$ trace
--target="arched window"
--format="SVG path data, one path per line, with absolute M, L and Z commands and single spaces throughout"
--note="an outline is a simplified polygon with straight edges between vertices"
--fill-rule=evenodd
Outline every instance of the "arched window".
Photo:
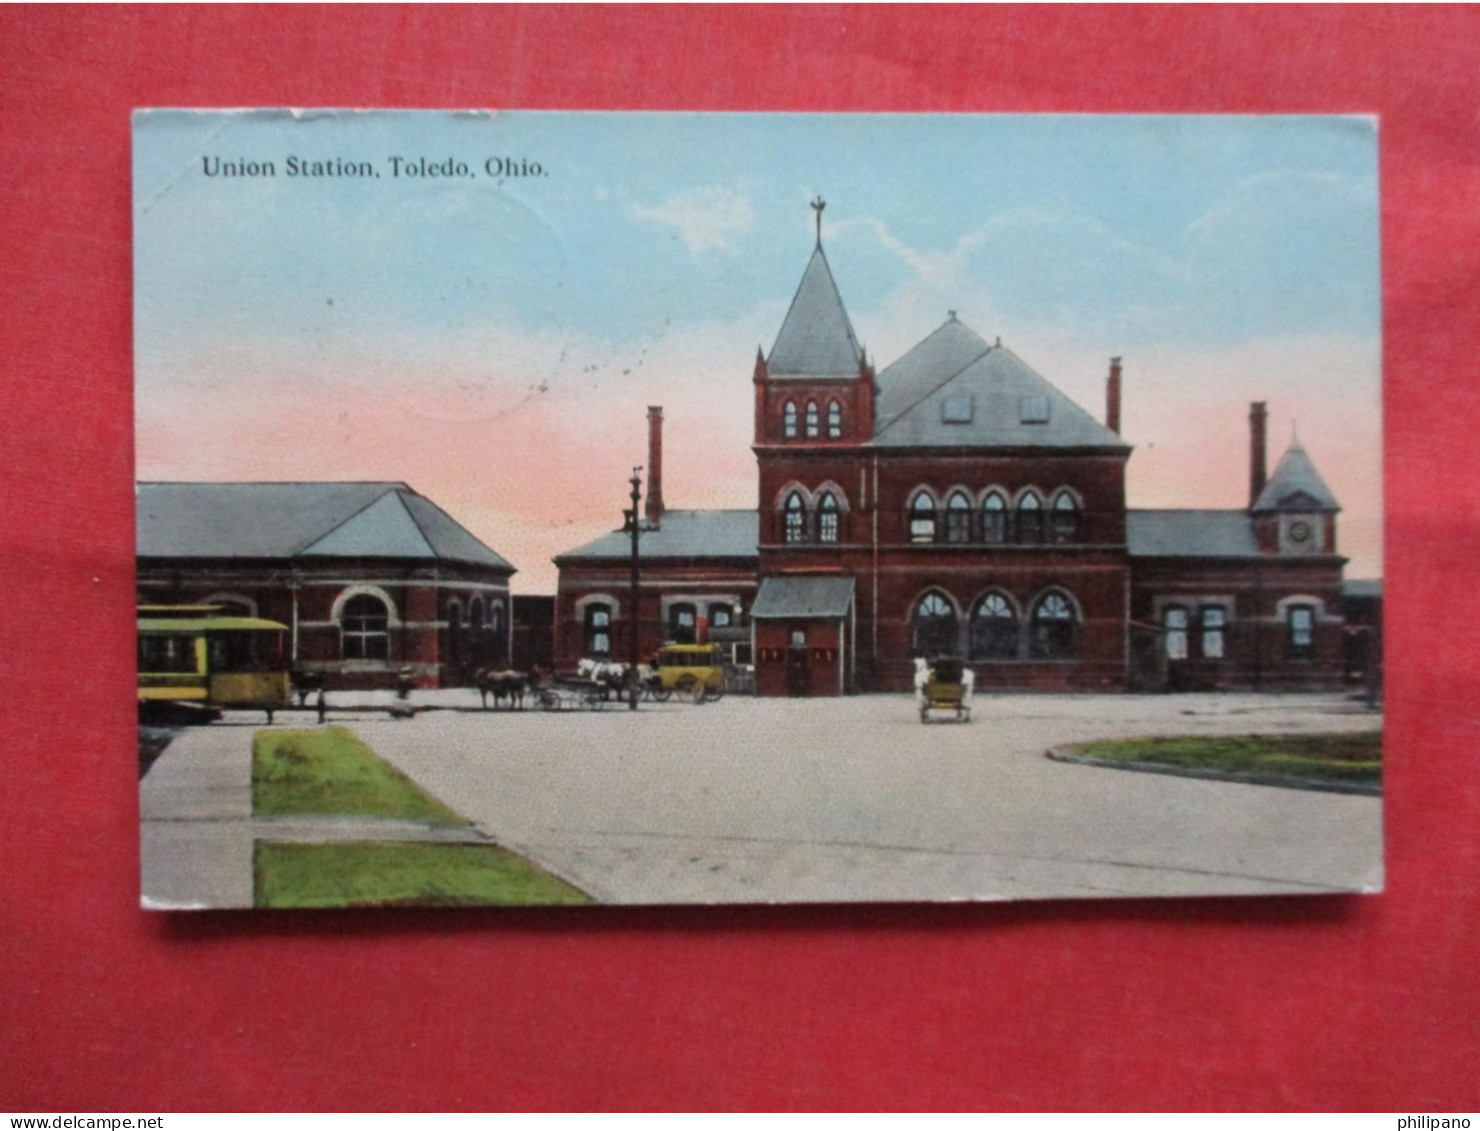
M 1055 543 L 1070 543 L 1077 542 L 1079 538 L 1079 511 L 1076 501 L 1070 492 L 1065 490 L 1059 492 L 1055 498 L 1052 511 L 1052 538 Z
M 1201 609 L 1201 652 L 1205 659 L 1213 660 L 1225 658 L 1224 631 L 1227 618 L 1226 611 L 1222 606 L 1210 605 Z
M 829 403 L 827 414 L 827 434 L 829 439 L 839 439 L 842 435 L 842 408 L 838 401 L 834 400 Z
M 819 434 L 819 414 L 818 407 L 815 401 L 809 401 L 806 406 L 805 413 L 805 434 L 807 438 L 816 438 Z
M 593 603 L 586 606 L 584 614 L 584 635 L 585 641 L 584 656 L 591 658 L 604 658 L 611 654 L 612 646 L 612 612 L 610 606 L 602 603 Z
M 930 543 L 936 540 L 936 514 L 934 500 L 927 491 L 921 490 L 914 497 L 910 506 L 909 525 L 909 535 L 911 543 Z
M 913 610 L 911 629 L 912 648 L 913 654 L 928 658 L 957 656 L 958 652 L 957 618 L 954 607 L 942 594 L 931 592 L 922 597 Z
M 957 491 L 952 493 L 947 502 L 945 520 L 945 541 L 954 544 L 964 544 L 970 542 L 971 532 L 971 503 L 965 492 Z
M 783 405 L 783 436 L 788 439 L 795 438 L 797 434 L 797 411 L 795 403 L 788 401 Z
M 1296 661 L 1308 661 L 1312 658 L 1314 645 L 1315 609 L 1308 605 L 1292 605 L 1287 609 L 1288 653 L 1290 659 Z
M 671 643 L 688 644 L 697 643 L 697 609 L 693 603 L 676 603 L 669 608 L 668 638 Z
M 1041 597 L 1033 609 L 1030 640 L 1032 657 L 1036 659 L 1059 660 L 1074 659 L 1076 648 L 1077 625 L 1073 606 L 1064 595 L 1056 592 L 1050 592 Z
M 1163 624 L 1166 658 L 1171 661 L 1179 661 L 1186 660 L 1188 656 L 1188 610 L 1181 606 L 1167 606 L 1163 612 Z
M 800 544 L 807 540 L 805 504 L 799 492 L 791 492 L 786 501 L 783 514 L 784 532 L 784 541 L 788 544 Z
M 1011 660 L 1017 658 L 1019 649 L 1019 627 L 1016 613 L 1009 601 L 1000 593 L 989 593 L 979 601 L 973 613 L 970 629 L 970 659 L 975 660 Z
M 350 598 L 344 605 L 340 616 L 341 638 L 341 657 L 346 660 L 367 660 L 386 661 L 389 657 L 389 611 L 384 602 L 374 595 L 362 593 Z
M 483 599 L 479 596 L 475 596 L 470 603 L 469 618 L 469 626 L 472 634 L 476 637 L 481 635 L 485 626 Z
M 1018 503 L 1017 520 L 1017 542 L 1025 544 L 1041 544 L 1043 540 L 1043 517 L 1040 500 L 1035 492 L 1028 491 Z
M 729 603 L 713 603 L 708 606 L 707 615 L 710 628 L 726 628 L 731 627 L 734 621 L 734 609 Z
M 1006 503 L 1002 495 L 994 491 L 985 498 L 982 510 L 982 541 L 988 544 L 1001 544 L 1006 541 L 1007 527 L 1006 517 L 1007 513 Z
M 818 540 L 823 543 L 835 543 L 839 541 L 839 519 L 840 511 L 837 499 L 830 490 L 822 495 L 818 509 Z

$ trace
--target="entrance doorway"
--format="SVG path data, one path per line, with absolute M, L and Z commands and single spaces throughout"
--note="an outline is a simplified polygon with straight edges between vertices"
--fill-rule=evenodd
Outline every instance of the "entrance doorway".
M 791 630 L 786 662 L 787 680 L 787 694 L 791 697 L 807 697 L 811 689 L 810 656 L 808 649 L 805 629 L 797 628 Z

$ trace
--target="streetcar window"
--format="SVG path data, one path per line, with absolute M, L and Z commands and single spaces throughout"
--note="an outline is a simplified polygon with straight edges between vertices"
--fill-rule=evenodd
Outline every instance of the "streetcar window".
M 138 667 L 140 672 L 159 673 L 193 673 L 197 671 L 197 662 L 194 645 L 195 637 L 182 634 L 152 634 L 140 636 L 138 640 Z

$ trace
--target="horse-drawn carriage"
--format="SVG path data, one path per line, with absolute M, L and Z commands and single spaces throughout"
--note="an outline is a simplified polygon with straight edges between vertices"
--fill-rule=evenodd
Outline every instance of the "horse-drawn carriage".
M 974 674 L 959 658 L 943 657 L 928 662 L 923 659 L 916 659 L 915 694 L 921 722 L 928 722 L 931 711 L 952 712 L 958 722 L 970 723 Z

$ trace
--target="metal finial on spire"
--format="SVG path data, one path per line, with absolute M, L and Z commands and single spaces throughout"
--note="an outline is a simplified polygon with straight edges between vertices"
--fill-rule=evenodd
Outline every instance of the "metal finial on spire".
M 814 201 L 810 205 L 815 212 L 816 234 L 817 246 L 820 247 L 821 241 L 821 229 L 822 213 L 826 206 L 826 202 L 819 194 Z

